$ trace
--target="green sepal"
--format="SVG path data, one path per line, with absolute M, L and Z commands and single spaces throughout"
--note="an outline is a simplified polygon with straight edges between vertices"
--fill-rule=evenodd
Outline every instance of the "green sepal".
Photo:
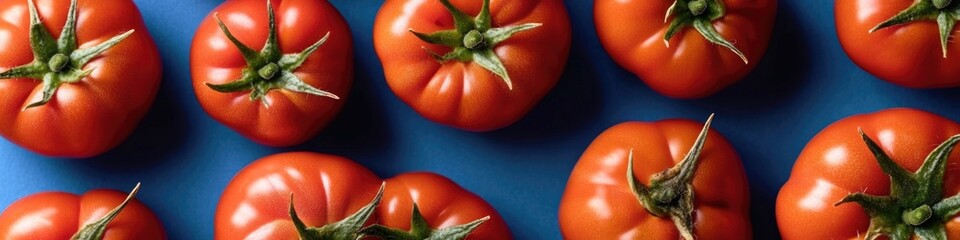
M 872 33 L 876 31 L 894 26 L 905 24 L 917 21 L 934 21 L 938 24 L 939 37 L 943 58 L 947 58 L 949 39 L 951 33 L 954 29 L 957 21 L 960 20 L 960 4 L 956 4 L 949 0 L 920 0 L 915 2 L 909 7 L 888 19 L 880 23 L 868 31 Z
M 337 95 L 311 86 L 303 81 L 293 73 L 321 46 L 330 38 L 330 32 L 328 32 L 319 40 L 299 53 L 289 54 L 283 54 L 279 45 L 275 15 L 271 0 L 267 0 L 267 7 L 269 26 L 268 36 L 262 50 L 258 52 L 243 43 L 232 34 L 227 26 L 220 19 L 218 14 L 214 16 L 221 30 L 239 51 L 243 57 L 247 65 L 242 71 L 240 78 L 224 84 L 204 83 L 215 91 L 225 93 L 249 91 L 249 100 L 254 101 L 261 101 L 267 108 L 270 104 L 265 98 L 271 90 L 281 89 L 335 99 L 341 99 Z
M 386 183 L 383 182 L 377 194 L 371 202 L 363 207 L 355 213 L 338 222 L 328 224 L 321 227 L 307 227 L 298 216 L 295 209 L 293 201 L 293 193 L 290 194 L 290 202 L 288 212 L 301 240 L 354 240 L 362 238 L 360 232 L 363 226 L 374 213 L 382 198 Z
M 726 13 L 726 8 L 722 1 L 716 0 L 676 0 L 668 9 L 663 22 L 670 22 L 664 35 L 663 42 L 669 49 L 670 45 L 669 41 L 682 30 L 688 27 L 692 27 L 698 31 L 705 39 L 712 43 L 720 45 L 728 49 L 737 55 L 745 64 L 749 64 L 749 60 L 742 51 L 737 48 L 734 44 L 724 38 L 715 28 L 712 22 L 723 17 Z M 691 6 L 696 6 L 694 10 Z M 669 21 L 672 17 L 673 21 Z
M 76 35 L 77 11 L 77 0 L 71 0 L 65 23 L 59 39 L 54 39 L 51 34 L 42 23 L 33 0 L 27 0 L 30 17 L 30 43 L 34 58 L 32 62 L 12 68 L 0 74 L 0 79 L 6 79 L 29 78 L 41 81 L 42 89 L 42 95 L 40 100 L 29 104 L 22 110 L 42 106 L 49 102 L 64 83 L 77 83 L 92 73 L 93 69 L 83 70 L 84 66 L 95 57 L 99 56 L 131 35 L 135 30 L 130 30 L 95 46 L 81 49 L 77 49 L 78 45 Z
M 410 33 L 425 42 L 450 47 L 451 51 L 444 54 L 438 54 L 424 47 L 425 51 L 440 63 L 444 63 L 448 61 L 473 62 L 488 70 L 503 79 L 509 90 L 513 90 L 513 83 L 506 68 L 494 50 L 496 46 L 519 32 L 527 31 L 541 26 L 541 23 L 530 23 L 498 28 L 493 28 L 492 18 L 490 10 L 490 0 L 484 0 L 479 14 L 475 17 L 471 18 L 451 4 L 449 0 L 439 0 L 450 13 L 454 20 L 454 29 L 443 30 L 432 33 L 423 33 L 410 29 Z
M 135 196 L 139 191 L 141 184 L 139 182 L 121 204 L 109 212 L 103 217 L 91 223 L 85 225 L 76 233 L 71 238 L 71 240 L 102 240 L 105 233 L 106 228 L 113 219 L 115 219 Z
M 942 195 L 947 163 L 949 156 L 960 142 L 960 135 L 953 136 L 942 143 L 927 156 L 922 166 L 915 172 L 910 172 L 898 165 L 887 155 L 879 145 L 864 133 L 862 129 L 858 132 L 868 148 L 872 152 L 883 172 L 889 176 L 891 184 L 889 196 L 874 196 L 863 193 L 852 193 L 834 205 L 841 205 L 847 203 L 858 203 L 871 219 L 867 234 L 867 239 L 875 239 L 882 236 L 886 236 L 892 240 L 908 240 L 915 236 L 921 239 L 946 239 L 945 223 L 955 216 L 960 210 L 960 195 L 944 199 Z
M 423 217 L 418 205 L 414 202 L 413 210 L 411 217 L 411 230 L 407 231 L 399 229 L 387 227 L 379 224 L 370 226 L 360 231 L 362 236 L 368 236 L 377 237 L 382 239 L 405 240 L 460 240 L 464 239 L 482 224 L 490 219 L 490 215 L 465 224 L 439 229 L 432 229 L 428 223 Z
M 632 148 L 629 154 L 626 174 L 628 185 L 640 204 L 652 215 L 663 218 L 669 217 L 674 223 L 683 238 L 687 240 L 695 240 L 693 215 L 695 194 L 692 183 L 703 147 L 706 141 L 714 116 L 711 114 L 685 158 L 677 165 L 665 171 L 659 173 L 651 177 L 650 186 L 646 186 L 633 174 L 634 164 L 634 156 Z

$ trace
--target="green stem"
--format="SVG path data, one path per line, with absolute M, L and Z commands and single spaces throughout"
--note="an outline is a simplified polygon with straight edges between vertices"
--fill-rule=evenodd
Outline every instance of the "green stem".
M 669 23 L 663 39 L 665 45 L 670 48 L 670 39 L 682 30 L 691 27 L 695 28 L 704 38 L 710 42 L 721 46 L 731 51 L 739 57 L 745 64 L 749 64 L 749 60 L 744 53 L 737 48 L 734 44 L 723 37 L 716 29 L 712 23 L 725 15 L 726 9 L 722 1 L 718 0 L 676 0 L 667 10 L 664 21 Z M 671 17 L 674 20 L 670 21 Z
M 935 21 L 938 27 L 942 53 L 943 58 L 947 58 L 949 39 L 958 20 L 957 14 L 960 13 L 960 5 L 952 4 L 952 0 L 919 0 L 914 2 L 911 6 L 877 25 L 868 31 L 871 33 L 890 27 L 920 21 Z
M 953 0 L 932 0 L 932 2 L 935 8 L 938 9 L 943 9 L 947 7 L 952 1 Z
M 902 218 L 904 222 L 912 226 L 919 226 L 924 223 L 933 216 L 933 211 L 929 205 L 924 205 L 912 210 L 906 211 L 902 214 Z
M 290 200 L 288 208 L 288 213 L 296 229 L 301 240 L 356 240 L 362 238 L 360 231 L 364 225 L 374 213 L 382 198 L 386 183 L 382 182 L 377 194 L 371 202 L 353 214 L 338 222 L 328 224 L 321 227 L 309 227 L 300 219 L 295 209 L 294 205 L 293 192 L 290 193 Z
M 109 223 L 117 217 L 138 192 L 142 184 L 138 183 L 137 184 L 120 205 L 113 209 L 100 219 L 84 226 L 76 233 L 71 238 L 71 240 L 98 240 L 103 239 L 104 234 Z
M 631 150 L 628 161 L 626 173 L 628 184 L 637 199 L 650 214 L 658 217 L 671 219 L 684 239 L 691 240 L 695 238 L 694 233 L 693 213 L 694 209 L 694 194 L 692 182 L 694 177 L 701 153 L 705 144 L 714 115 L 711 114 L 684 160 L 675 166 L 663 172 L 656 174 L 651 178 L 649 187 L 642 184 L 633 174 L 634 158 L 633 151 Z
M 688 7 L 693 15 L 696 16 L 703 14 L 707 7 L 707 4 L 705 0 L 693 0 L 689 2 L 688 3 Z
M 59 53 L 58 53 L 51 58 L 48 64 L 49 68 L 52 72 L 59 72 L 70 62 L 70 58 L 66 55 Z
M 411 230 L 407 231 L 401 229 L 393 228 L 378 224 L 365 228 L 360 231 L 361 236 L 368 236 L 377 237 L 382 239 L 403 240 L 424 240 L 428 239 L 461 240 L 466 238 L 482 224 L 490 219 L 490 215 L 465 224 L 450 227 L 441 229 L 432 229 L 421 213 L 418 204 L 414 202 L 413 210 L 411 217 Z

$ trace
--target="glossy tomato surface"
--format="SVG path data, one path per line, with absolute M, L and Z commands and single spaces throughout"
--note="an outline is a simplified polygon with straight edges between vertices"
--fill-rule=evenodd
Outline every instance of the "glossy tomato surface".
M 900 166 L 913 173 L 920 168 L 929 153 L 953 135 L 960 134 L 960 124 L 932 113 L 911 109 L 893 109 L 859 115 L 843 119 L 827 127 L 811 140 L 798 158 L 790 178 L 781 191 L 777 199 L 777 219 L 783 239 L 854 239 L 864 234 L 871 221 L 861 206 L 854 204 L 834 205 L 850 193 L 861 192 L 877 196 L 887 196 L 890 192 L 890 178 L 884 173 L 858 133 L 861 128 L 870 137 Z M 948 159 L 943 191 L 944 197 L 957 195 L 960 191 L 960 150 L 955 150 Z M 950 240 L 960 237 L 960 217 L 955 217 L 946 224 Z
M 670 38 L 669 45 L 665 44 L 663 39 L 670 22 L 665 22 L 664 18 L 668 9 L 674 1 L 666 0 L 649 1 L 645 0 L 596 0 L 594 8 L 594 17 L 597 33 L 605 49 L 617 63 L 636 75 L 654 90 L 666 96 L 677 98 L 700 98 L 714 93 L 742 79 L 757 66 L 767 49 L 777 13 L 777 0 L 720 0 L 726 8 L 726 15 L 712 22 L 718 33 L 744 53 L 749 63 L 745 63 L 733 51 L 708 41 L 697 29 L 689 27 Z
M 133 0 L 141 10 L 150 32 L 163 51 L 164 79 L 154 106 L 130 138 L 111 152 L 86 161 L 59 161 L 42 157 L 5 140 L 0 141 L 0 209 L 25 196 L 52 189 L 78 193 L 97 188 L 128 189 L 131 182 L 143 181 L 145 188 L 137 195 L 163 222 L 170 239 L 211 239 L 214 235 L 215 210 L 223 191 L 236 173 L 256 159 L 276 153 L 299 150 L 328 153 L 351 158 L 383 178 L 413 171 L 439 172 L 484 199 L 500 213 L 517 240 L 562 239 L 557 211 L 570 174 L 589 144 L 603 131 L 623 121 L 652 121 L 675 118 L 702 120 L 711 113 L 717 113 L 713 126 L 737 149 L 750 180 L 750 210 L 754 239 L 779 239 L 774 211 L 777 194 L 790 175 L 794 161 L 810 139 L 830 123 L 849 116 L 894 107 L 909 107 L 927 110 L 960 121 L 956 105 L 960 100 L 960 89 L 922 90 L 908 89 L 879 80 L 852 63 L 837 40 L 832 1 L 779 0 L 778 13 L 769 49 L 754 71 L 742 81 L 701 100 L 678 101 L 660 95 L 612 60 L 597 38 L 594 21 L 594 1 L 564 0 L 573 30 L 570 57 L 558 84 L 523 118 L 509 127 L 486 133 L 472 133 L 434 123 L 425 119 L 396 97 L 387 84 L 373 43 L 374 21 L 383 1 L 329 0 L 350 24 L 355 53 L 356 80 L 342 113 L 319 135 L 296 147 L 276 149 L 253 142 L 211 118 L 197 102 L 190 79 L 190 48 L 198 24 L 223 1 L 171 0 Z
M 77 83 L 64 83 L 49 102 L 42 106 L 24 109 L 28 105 L 40 99 L 43 93 L 42 81 L 33 79 L 0 79 L 0 135 L 17 145 L 43 155 L 58 157 L 85 158 L 103 153 L 115 147 L 127 138 L 150 108 L 158 91 L 162 73 L 160 55 L 155 45 L 136 5 L 128 0 L 79 0 L 78 5 L 77 36 L 78 46 L 82 48 L 94 46 L 132 29 L 134 33 L 85 65 L 83 69 L 94 71 Z M 0 67 L 3 71 L 32 62 L 34 58 L 29 39 L 30 17 L 26 0 L 0 1 L 0 16 L 3 20 L 0 28 Z M 67 18 L 70 0 L 35 0 L 41 22 L 54 37 L 59 37 Z
M 291 195 L 298 215 L 305 225 L 312 227 L 318 227 L 339 221 L 353 214 L 373 200 L 382 182 L 378 177 L 362 166 L 348 159 L 337 156 L 300 152 L 272 155 L 256 161 L 237 174 L 224 191 L 217 207 L 214 227 L 215 231 L 214 239 L 297 239 L 298 235 L 288 212 Z M 376 218 L 372 217 L 370 222 L 375 222 Z
M 243 70 L 247 65 L 238 48 L 234 46 L 219 27 L 215 18 L 217 14 L 231 33 L 245 45 L 258 51 L 264 46 L 270 29 L 266 0 L 228 0 L 217 7 L 200 23 L 193 41 L 190 59 L 194 91 L 201 105 L 211 117 L 256 142 L 272 146 L 288 146 L 301 143 L 313 137 L 331 122 L 344 105 L 353 81 L 353 45 L 349 28 L 337 9 L 327 1 L 271 0 L 274 9 L 279 45 L 283 54 L 293 54 L 302 52 L 329 33 L 329 39 L 299 67 L 293 73 L 305 83 L 317 88 L 334 94 L 341 99 L 336 99 L 279 89 L 270 90 L 263 101 L 250 99 L 250 91 L 223 93 L 214 90 L 205 84 L 223 84 L 232 82 L 240 78 Z
M 112 190 L 94 190 L 81 195 L 62 192 L 44 192 L 24 197 L 6 208 L 0 216 L 0 238 L 11 240 L 21 239 L 40 240 L 70 239 L 80 228 L 87 224 L 98 220 L 123 202 L 128 194 Z M 161 223 L 149 208 L 138 200 L 132 199 L 116 218 L 107 225 L 102 240 L 160 240 L 167 238 Z
M 426 118 L 438 123 L 472 131 L 487 131 L 502 128 L 519 120 L 553 88 L 564 70 L 570 46 L 571 32 L 568 14 L 563 2 L 558 0 L 540 0 L 522 1 L 490 0 L 490 10 L 494 27 L 500 27 L 540 22 L 542 26 L 516 34 L 493 48 L 512 79 L 512 89 L 497 75 L 475 63 L 454 61 L 438 62 L 427 50 L 442 54 L 449 52 L 451 48 L 424 42 L 408 31 L 413 30 L 424 33 L 431 33 L 454 28 L 452 16 L 439 0 L 389 0 L 384 2 L 377 15 L 373 32 L 374 46 L 382 63 L 387 84 L 400 99 Z M 480 11 L 482 1 L 464 0 L 451 0 L 452 4 L 470 16 L 476 16 Z
M 836 0 L 834 6 L 836 29 L 840 42 L 850 59 L 866 71 L 879 78 L 901 86 L 916 88 L 939 88 L 960 86 L 960 64 L 956 59 L 960 58 L 960 45 L 953 42 L 948 43 L 945 57 L 941 47 L 939 30 L 936 21 L 922 20 L 878 30 L 871 33 L 871 29 L 912 5 L 914 0 Z M 951 35 L 956 35 L 958 29 L 954 28 Z
M 702 128 L 702 123 L 686 120 L 667 120 L 653 123 L 639 122 L 625 122 L 612 127 L 596 138 L 583 154 L 570 176 L 559 210 L 560 229 L 565 239 L 680 239 L 680 235 L 670 218 L 660 218 L 649 214 L 632 192 L 626 177 L 627 165 L 631 150 L 634 157 L 634 174 L 643 185 L 650 186 L 650 177 L 673 167 L 683 160 L 693 144 Z M 694 194 L 694 234 L 699 239 L 751 239 L 752 235 L 749 214 L 749 193 L 746 175 L 739 157 L 730 143 L 715 131 L 711 131 L 706 139 L 692 183 Z
M 431 173 L 419 172 L 421 173 L 407 173 L 388 179 L 382 202 L 378 209 L 379 224 L 389 227 L 406 230 L 411 230 L 411 214 L 413 210 L 413 205 L 417 204 L 420 211 L 426 221 L 432 229 L 441 229 L 466 224 L 485 217 L 491 217 L 470 233 L 466 239 L 500 239 L 504 240 L 513 239 L 508 226 L 498 212 L 481 198 L 458 185 L 446 177 Z

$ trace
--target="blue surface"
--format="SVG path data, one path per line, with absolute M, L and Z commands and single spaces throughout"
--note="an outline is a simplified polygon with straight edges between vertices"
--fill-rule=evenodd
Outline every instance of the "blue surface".
M 338 119 L 316 138 L 296 148 L 276 149 L 257 145 L 214 121 L 197 104 L 190 83 L 188 55 L 194 28 L 220 1 L 172 0 L 136 0 L 163 55 L 165 71 L 162 88 L 153 109 L 130 139 L 118 148 L 96 159 L 78 161 L 42 158 L 0 139 L 0 206 L 4 207 L 24 196 L 40 191 L 59 190 L 80 193 L 93 188 L 129 189 L 139 180 L 145 184 L 138 198 L 150 206 L 163 221 L 171 239 L 211 239 L 213 216 L 221 191 L 237 171 L 255 159 L 271 154 L 294 150 L 308 150 L 349 156 L 385 178 L 406 171 L 428 170 L 444 174 L 486 199 L 505 217 L 517 239 L 560 239 L 556 212 L 571 168 L 596 135 L 616 123 L 632 120 L 650 121 L 678 117 L 702 120 L 713 111 L 719 115 L 713 126 L 726 136 L 740 152 L 751 181 L 753 223 L 756 239 L 778 238 L 774 216 L 774 202 L 780 187 L 788 178 L 794 160 L 809 139 L 828 124 L 849 115 L 893 107 L 915 107 L 958 119 L 959 90 L 916 90 L 901 88 L 879 80 L 854 65 L 839 46 L 833 21 L 832 1 L 782 0 L 770 49 L 755 72 L 742 82 L 714 96 L 696 101 L 672 100 L 656 94 L 629 73 L 617 66 L 600 47 L 592 22 L 592 1 L 567 0 L 575 33 L 568 68 L 556 88 L 523 121 L 505 129 L 488 133 L 471 133 L 440 126 L 421 118 L 388 90 L 372 45 L 371 30 L 381 1 L 332 0 L 349 22 L 356 42 L 356 81 L 350 100 Z

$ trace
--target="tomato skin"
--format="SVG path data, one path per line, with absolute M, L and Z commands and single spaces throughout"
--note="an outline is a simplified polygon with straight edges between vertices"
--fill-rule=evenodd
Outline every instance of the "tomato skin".
M 446 177 L 431 173 L 406 173 L 387 180 L 384 198 L 378 209 L 380 218 L 379 224 L 398 229 L 409 230 L 414 202 L 418 206 L 425 219 L 432 229 L 440 229 L 465 224 L 487 216 L 492 218 L 482 224 L 469 235 L 466 239 L 493 239 L 510 240 L 512 236 L 506 223 L 496 210 L 481 198 L 458 185 Z
M 242 71 L 247 65 L 238 49 L 233 46 L 218 26 L 214 16 L 219 13 L 222 21 L 241 42 L 258 51 L 265 45 L 269 31 L 266 0 L 228 0 L 212 11 L 199 26 L 194 37 L 191 53 L 191 69 L 194 89 L 198 100 L 206 112 L 216 120 L 256 142 L 271 146 L 290 146 L 302 143 L 311 138 L 328 125 L 341 110 L 350 91 L 353 79 L 353 48 L 350 30 L 340 13 L 326 1 L 305 1 L 273 0 L 280 48 L 284 54 L 299 53 L 322 38 L 329 31 L 330 38 L 294 72 L 304 83 L 340 96 L 340 100 L 280 89 L 271 90 L 265 97 L 270 106 L 266 106 L 260 101 L 250 101 L 249 91 L 222 93 L 212 89 L 205 84 L 224 84 L 239 79 Z
M 52 100 L 45 105 L 24 110 L 26 106 L 42 97 L 42 82 L 34 79 L 10 79 L 0 80 L 0 134 L 13 143 L 38 154 L 55 157 L 84 158 L 101 154 L 117 146 L 130 135 L 147 112 L 154 100 L 160 84 L 162 72 L 160 55 L 149 33 L 135 4 L 129 0 L 80 0 L 78 7 L 77 39 L 80 47 L 93 46 L 131 29 L 136 30 L 133 34 L 85 65 L 84 69 L 95 69 L 90 75 L 78 83 L 64 83 L 57 91 Z M 30 21 L 27 1 L 0 1 L 0 12 L 8 24 L 0 24 L 0 31 L 11 37 L 0 38 L 0 69 L 5 70 L 32 62 L 34 58 L 30 45 L 29 34 Z M 59 37 L 67 17 L 70 0 L 35 0 L 40 18 L 48 31 L 55 37 Z
M 843 48 L 849 57 L 859 66 L 871 74 L 884 80 L 901 86 L 915 88 L 939 88 L 960 86 L 960 66 L 956 63 L 955 58 L 960 58 L 960 45 L 952 42 L 947 45 L 947 58 L 944 58 L 940 43 L 938 26 L 935 21 L 916 21 L 875 31 L 871 34 L 869 30 L 913 4 L 914 0 L 836 0 L 835 5 L 835 18 L 838 37 Z M 958 30 L 954 29 L 952 35 L 956 35 Z
M 750 63 L 745 64 L 738 56 L 728 49 L 708 41 L 695 29 L 687 28 L 671 38 L 669 47 L 662 42 L 669 22 L 664 23 L 664 17 L 673 1 L 669 0 L 654 1 L 640 0 L 596 0 L 594 8 L 594 20 L 601 43 L 613 59 L 620 65 L 636 75 L 655 91 L 668 97 L 686 99 L 706 97 L 742 79 L 756 67 L 767 48 L 772 31 L 777 9 L 777 0 L 722 0 L 726 7 L 726 16 L 712 22 L 717 31 L 744 53 Z
M 898 165 L 911 172 L 916 171 L 923 163 L 927 154 L 946 139 L 960 132 L 960 124 L 932 113 L 913 109 L 891 109 L 872 113 L 852 116 L 833 123 L 811 139 L 797 160 L 790 178 L 780 191 L 777 199 L 776 214 L 781 234 L 784 239 L 852 239 L 863 236 L 869 225 L 869 218 L 859 204 L 833 205 L 852 192 L 861 192 L 877 196 L 887 196 L 890 191 L 890 178 L 882 172 L 877 161 L 858 134 L 859 127 L 880 146 Z M 954 151 L 948 160 L 944 188 L 944 196 L 953 196 L 960 192 L 960 158 L 959 151 Z M 955 217 L 946 225 L 949 239 L 960 238 L 960 218 Z
M 74 194 L 59 192 L 44 192 L 25 197 L 13 203 L 0 216 L 0 238 L 9 240 L 22 239 L 68 239 L 86 224 L 98 220 L 123 202 L 128 194 L 112 190 L 92 190 L 80 196 Z M 148 207 L 134 198 L 114 220 L 109 223 L 103 236 L 103 240 L 141 239 L 145 240 L 158 239 L 166 239 L 161 223 Z
M 356 212 L 374 199 L 382 182 L 378 177 L 364 167 L 345 158 L 336 156 L 302 152 L 295 152 L 268 156 L 252 163 L 237 174 L 224 191 L 217 208 L 215 219 L 215 239 L 297 239 L 297 233 L 288 213 L 289 202 L 292 192 L 297 213 L 306 226 L 320 226 L 339 221 Z M 377 217 L 371 217 L 370 222 L 374 222 Z
M 625 122 L 612 127 L 597 137 L 584 153 L 572 172 L 559 208 L 559 223 L 564 239 L 679 239 L 680 235 L 673 222 L 668 218 L 659 218 L 649 214 L 631 192 L 625 173 L 631 148 L 635 157 L 634 173 L 641 182 L 649 186 L 649 178 L 672 167 L 683 160 L 702 128 L 702 123 L 686 120 L 666 120 L 652 123 L 642 122 Z M 695 195 L 694 232 L 698 239 L 752 239 L 749 215 L 749 194 L 747 178 L 739 157 L 731 145 L 715 131 L 711 130 L 705 143 L 693 181 Z
M 387 0 L 380 9 L 374 25 L 374 45 L 384 68 L 385 77 L 390 88 L 399 98 L 424 117 L 438 123 L 470 131 L 489 131 L 505 127 L 519 120 L 544 96 L 553 88 L 563 71 L 568 56 L 571 40 L 569 17 L 562 0 L 503 1 L 492 0 L 490 4 L 494 27 L 499 27 L 530 23 L 544 23 L 540 27 L 520 33 L 501 43 L 494 49 L 513 80 L 513 90 L 509 89 L 502 79 L 477 64 L 452 61 L 440 64 L 423 48 L 442 54 L 451 50 L 447 47 L 425 43 L 407 30 L 429 33 L 454 28 L 451 15 L 438 0 Z M 466 0 L 451 0 L 452 4 L 473 17 L 480 12 L 482 1 Z

